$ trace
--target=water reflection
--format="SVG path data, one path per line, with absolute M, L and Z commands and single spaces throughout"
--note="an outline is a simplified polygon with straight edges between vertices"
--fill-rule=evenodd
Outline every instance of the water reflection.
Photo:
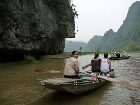
M 110 83 L 106 84 L 105 83 L 104 87 L 101 87 L 95 90 L 96 91 L 91 91 L 87 93 L 79 95 L 77 95 L 66 93 L 59 92 L 53 91 L 49 92 L 43 97 L 37 101 L 33 103 L 29 104 L 32 105 L 86 105 L 84 104 L 89 105 L 99 105 L 100 101 L 102 101 L 102 97 L 104 97 L 104 94 L 108 91 L 110 87 Z

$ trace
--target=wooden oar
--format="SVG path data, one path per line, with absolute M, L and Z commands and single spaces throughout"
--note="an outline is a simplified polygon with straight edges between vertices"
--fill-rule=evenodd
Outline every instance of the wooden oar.
M 99 75 L 96 77 L 99 78 L 109 81 L 121 84 L 129 86 L 129 87 L 140 88 L 140 83 L 135 82 L 131 81 L 122 80 L 117 78 L 111 78 Z
M 51 74 L 55 73 L 53 74 L 57 73 L 61 73 L 61 71 L 53 70 L 41 69 L 36 69 L 35 72 L 44 73 L 53 73 Z

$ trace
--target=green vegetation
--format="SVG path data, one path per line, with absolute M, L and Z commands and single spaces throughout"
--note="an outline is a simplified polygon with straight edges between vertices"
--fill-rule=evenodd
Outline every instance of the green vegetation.
M 49 0 L 47 1 L 50 7 L 50 8 L 54 8 L 57 14 L 57 27 L 56 32 L 61 35 L 64 35 L 61 33 L 65 33 L 63 32 L 68 26 L 70 21 L 72 24 L 74 21 L 74 17 L 77 17 L 78 15 L 76 10 L 75 9 L 75 5 L 71 3 L 71 0 Z
M 37 60 L 32 56 L 28 55 L 24 55 L 24 62 L 27 64 L 36 64 L 37 62 Z
M 140 3 L 139 1 L 132 4 L 132 5 L 129 9 L 127 16 L 121 27 L 119 28 L 117 32 L 115 32 L 111 29 L 107 31 L 104 35 L 105 36 L 95 36 L 87 43 L 86 50 L 87 51 L 95 52 L 96 50 L 100 49 L 101 52 L 116 51 L 122 52 L 123 51 L 132 52 L 136 52 L 140 51 Z
M 90 55 L 94 54 L 94 52 L 81 52 L 80 55 Z

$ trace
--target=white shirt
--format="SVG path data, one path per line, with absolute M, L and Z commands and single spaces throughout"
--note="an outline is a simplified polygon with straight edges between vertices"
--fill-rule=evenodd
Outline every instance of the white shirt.
M 73 57 L 69 58 L 66 60 L 66 62 L 64 71 L 64 75 L 77 75 L 77 74 L 79 71 L 78 59 L 77 59 Z
M 108 59 L 103 59 L 101 60 L 101 64 L 100 68 L 101 72 L 107 73 L 108 71 L 109 73 L 109 64 L 107 60 Z

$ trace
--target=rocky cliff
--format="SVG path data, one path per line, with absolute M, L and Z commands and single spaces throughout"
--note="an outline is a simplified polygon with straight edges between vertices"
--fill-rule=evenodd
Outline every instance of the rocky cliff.
M 136 1 L 138 2 L 133 3 L 131 7 L 130 7 L 126 18 L 123 22 L 123 23 L 119 29 L 116 33 L 111 29 L 104 34 L 104 36 L 100 36 L 100 39 L 98 35 L 98 39 L 97 40 L 97 36 L 93 37 L 87 44 L 87 51 L 98 51 L 96 50 L 105 51 L 124 51 L 122 50 L 131 51 L 140 51 L 140 1 Z
M 56 54 L 62 52 L 64 48 L 65 38 L 69 37 L 75 37 L 74 31 L 75 29 L 74 16 L 76 15 L 71 5 L 70 0 L 0 0 L 0 55 L 2 60 L 4 56 L 5 58 L 11 57 L 20 57 L 26 54 L 40 55 L 45 54 Z
M 115 38 L 118 44 L 116 47 L 118 50 L 119 46 L 121 49 L 131 50 L 134 51 L 139 50 L 140 52 L 140 1 L 136 1 L 136 2 L 132 4 L 132 5 L 129 9 L 127 16 L 122 25 L 116 33 L 116 37 Z

